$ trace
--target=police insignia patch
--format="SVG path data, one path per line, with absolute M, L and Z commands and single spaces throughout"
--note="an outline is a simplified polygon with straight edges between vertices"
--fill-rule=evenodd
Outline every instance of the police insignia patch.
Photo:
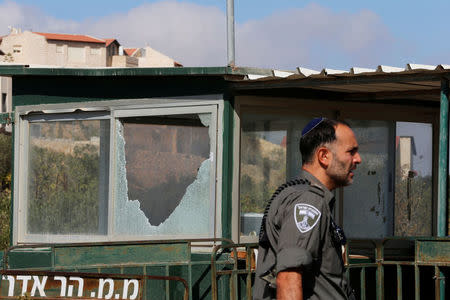
M 311 230 L 318 222 L 321 216 L 321 212 L 318 209 L 311 205 L 303 203 L 295 204 L 294 212 L 294 216 L 297 227 L 301 233 L 305 233 Z

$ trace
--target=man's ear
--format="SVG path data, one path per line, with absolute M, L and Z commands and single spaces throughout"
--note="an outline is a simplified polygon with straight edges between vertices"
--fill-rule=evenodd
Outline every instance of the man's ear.
M 328 148 L 324 147 L 320 147 L 317 151 L 316 153 L 319 163 L 325 167 L 329 167 L 328 166 L 331 162 L 331 152 Z

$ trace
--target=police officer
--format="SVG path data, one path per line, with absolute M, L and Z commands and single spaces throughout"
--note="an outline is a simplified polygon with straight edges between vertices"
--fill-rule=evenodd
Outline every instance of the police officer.
M 332 215 L 335 199 L 332 190 L 353 183 L 353 171 L 361 161 L 355 136 L 350 127 L 344 122 L 323 118 L 315 118 L 303 129 L 300 144 L 303 166 L 298 178 L 279 187 L 269 201 L 264 216 L 261 228 L 256 274 L 253 290 L 253 299 L 354 299 L 353 293 L 344 275 L 344 265 L 341 245 L 345 244 L 344 232 L 333 222 Z

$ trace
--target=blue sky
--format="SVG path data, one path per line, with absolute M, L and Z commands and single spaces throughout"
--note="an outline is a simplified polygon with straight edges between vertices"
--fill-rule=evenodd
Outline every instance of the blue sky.
M 374 67 L 381 64 L 404 67 L 406 63 L 439 64 L 450 64 L 450 40 L 448 36 L 447 14 L 450 10 L 450 1 L 438 0 L 429 1 L 383 0 L 327 0 L 317 1 L 295 0 L 235 0 L 236 30 L 236 59 L 238 65 L 287 69 L 292 69 L 298 66 L 320 69 L 324 67 L 348 70 L 351 66 Z M 225 16 L 226 0 L 187 0 L 181 1 L 169 0 L 147 1 L 142 0 L 128 1 L 81 0 L 73 1 L 28 0 L 0 1 L 0 35 L 7 34 L 9 25 L 37 31 L 89 34 L 99 37 L 116 37 L 125 47 L 136 47 L 148 45 L 176 59 L 185 65 L 226 65 L 226 51 Z

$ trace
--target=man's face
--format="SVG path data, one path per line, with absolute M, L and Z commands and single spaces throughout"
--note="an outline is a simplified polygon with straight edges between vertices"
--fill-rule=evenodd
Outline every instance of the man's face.
M 327 170 L 327 174 L 336 187 L 334 188 L 350 185 L 353 181 L 353 170 L 356 169 L 357 164 L 361 163 L 361 158 L 358 152 L 358 144 L 352 130 L 348 127 L 342 124 L 338 124 L 336 128 L 336 141 L 328 146 L 332 154 L 332 159 Z

